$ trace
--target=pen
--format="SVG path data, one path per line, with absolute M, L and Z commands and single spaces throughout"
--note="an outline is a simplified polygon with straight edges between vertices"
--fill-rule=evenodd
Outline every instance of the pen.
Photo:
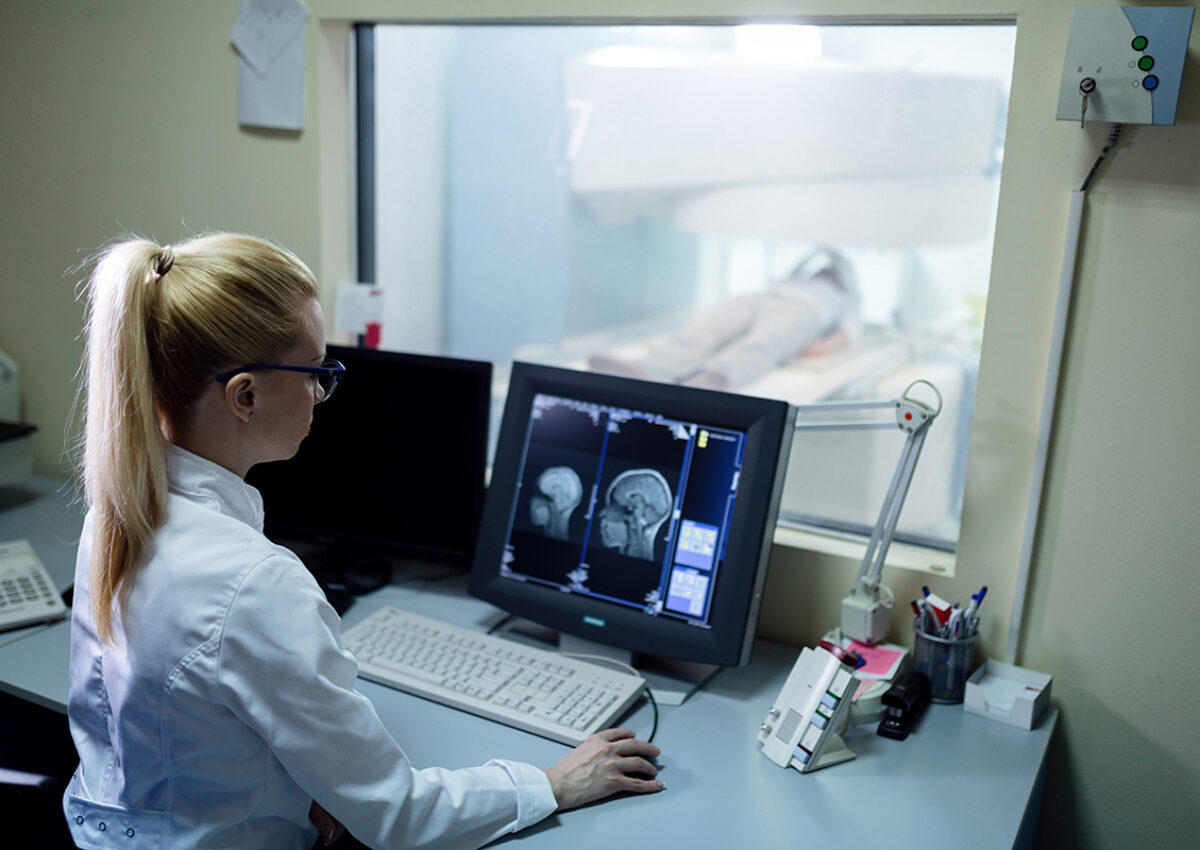
M 956 604 L 951 612 L 946 628 L 947 633 L 946 636 L 953 639 L 960 636 L 963 618 L 963 610 Z
M 967 622 L 968 634 L 972 634 L 977 630 L 978 622 L 978 609 L 983 599 L 987 592 L 987 586 L 983 586 L 979 592 L 971 595 L 971 602 L 968 607 L 965 615 Z

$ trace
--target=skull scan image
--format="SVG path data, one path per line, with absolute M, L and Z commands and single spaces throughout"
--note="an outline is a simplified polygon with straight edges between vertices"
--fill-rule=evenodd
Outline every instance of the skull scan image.
M 571 467 L 557 466 L 548 468 L 539 475 L 536 481 L 537 492 L 530 498 L 530 518 L 533 525 L 541 528 L 546 536 L 563 540 L 569 539 L 569 521 L 571 515 L 582 499 L 582 485 L 578 474 Z
M 628 556 L 654 561 L 654 539 L 660 527 L 670 513 L 673 500 L 669 485 L 664 477 L 656 470 L 645 468 L 627 470 L 619 474 L 611 483 L 606 491 L 605 502 L 599 513 L 599 527 L 601 540 L 604 546 L 615 549 Z

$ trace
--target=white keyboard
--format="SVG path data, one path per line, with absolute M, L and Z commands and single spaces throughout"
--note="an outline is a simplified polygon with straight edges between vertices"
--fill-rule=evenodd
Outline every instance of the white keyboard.
M 632 674 L 554 652 L 536 649 L 496 636 L 480 633 L 392 607 L 383 607 L 343 634 L 344 645 L 357 656 L 361 677 L 573 746 L 595 732 L 612 726 L 644 691 L 646 681 Z

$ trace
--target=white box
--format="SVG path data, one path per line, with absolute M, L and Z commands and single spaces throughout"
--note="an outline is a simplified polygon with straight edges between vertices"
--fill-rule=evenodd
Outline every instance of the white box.
M 989 659 L 967 679 L 964 700 L 964 710 L 995 720 L 1025 729 L 1032 729 L 1048 706 L 1052 680 L 1050 675 Z

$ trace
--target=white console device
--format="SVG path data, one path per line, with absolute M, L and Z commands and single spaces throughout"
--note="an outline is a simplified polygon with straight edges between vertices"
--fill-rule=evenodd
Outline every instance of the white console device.
M 856 755 L 846 747 L 841 735 L 858 681 L 852 674 L 859 657 L 823 640 L 818 647 L 803 649 L 774 704 L 760 728 L 757 737 L 765 756 L 782 767 L 794 767 L 804 773 L 852 759 Z

